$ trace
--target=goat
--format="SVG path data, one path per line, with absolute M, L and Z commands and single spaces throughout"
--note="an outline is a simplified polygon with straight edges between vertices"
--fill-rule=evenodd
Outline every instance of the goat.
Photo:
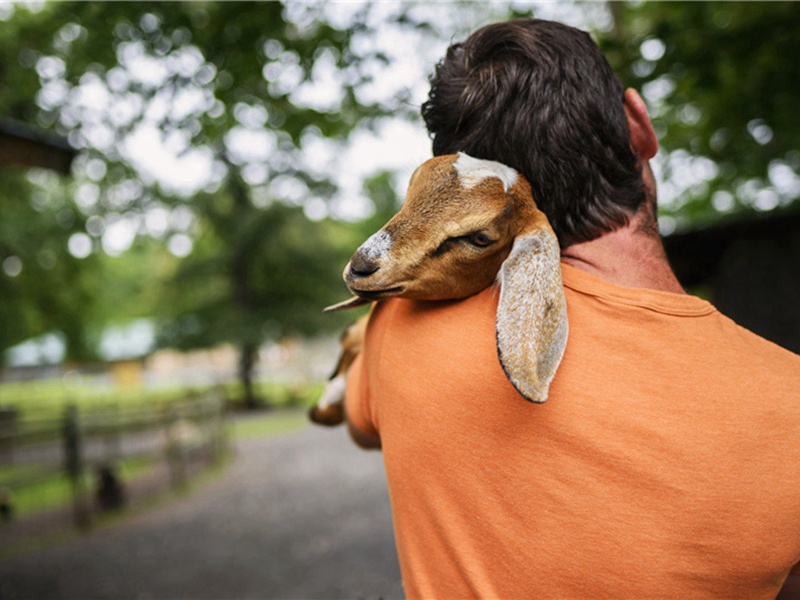
M 423 163 L 412 175 L 404 205 L 390 221 L 356 250 L 344 271 L 344 281 L 354 297 L 324 310 L 340 310 L 394 297 L 422 300 L 464 299 L 496 282 L 500 288 L 496 322 L 497 356 L 510 382 L 527 401 L 543 403 L 566 346 L 568 327 L 561 276 L 559 243 L 545 215 L 536 206 L 529 183 L 517 171 L 503 164 L 461 154 L 436 157 Z M 342 422 L 346 372 L 361 347 L 367 320 L 365 316 L 343 338 L 343 352 L 335 373 L 319 404 L 310 410 L 310 418 L 317 423 L 332 425 Z
M 369 315 L 364 315 L 345 329 L 340 338 L 341 351 L 337 364 L 329 381 L 316 405 L 312 407 L 308 414 L 311 420 L 318 424 L 332 426 L 341 424 L 344 420 L 344 405 L 343 401 L 346 389 L 346 376 L 350 367 L 362 348 L 367 326 Z

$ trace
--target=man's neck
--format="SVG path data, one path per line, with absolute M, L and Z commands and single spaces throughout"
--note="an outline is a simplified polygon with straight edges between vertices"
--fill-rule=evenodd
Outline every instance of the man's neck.
M 634 217 L 627 226 L 605 234 L 593 240 L 572 245 L 562 250 L 562 261 L 608 281 L 624 286 L 639 287 L 680 294 L 686 293 L 678 281 L 667 260 L 662 241 L 657 232 L 642 228 L 638 218 Z

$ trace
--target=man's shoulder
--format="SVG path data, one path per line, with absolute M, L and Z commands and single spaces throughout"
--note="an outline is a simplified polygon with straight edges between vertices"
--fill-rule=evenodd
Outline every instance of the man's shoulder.
M 800 383 L 800 356 L 792 351 L 769 340 L 739 324 L 723 314 L 719 313 L 725 336 L 722 340 L 737 341 L 745 353 L 742 357 L 744 367 L 748 359 L 757 360 L 763 364 L 790 369 L 789 373 L 795 377 Z
M 445 322 L 458 321 L 463 319 L 484 318 L 495 319 L 499 294 L 499 287 L 493 285 L 478 293 L 463 299 L 445 300 L 417 300 L 401 298 L 393 298 L 377 302 L 372 310 L 371 320 L 404 324 L 410 321 L 429 321 L 437 320 Z
M 494 349 L 498 289 L 490 288 L 464 299 L 455 300 L 423 301 L 393 298 L 379 302 L 372 309 L 367 337 L 372 344 L 388 345 L 407 353 L 434 352 L 453 347 L 472 347 L 489 344 Z

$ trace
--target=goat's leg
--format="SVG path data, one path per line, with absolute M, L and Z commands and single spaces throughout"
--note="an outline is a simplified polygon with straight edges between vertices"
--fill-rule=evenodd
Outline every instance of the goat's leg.
M 344 422 L 344 398 L 346 390 L 346 373 L 341 373 L 329 381 L 316 405 L 309 410 L 309 417 L 311 421 L 320 425 L 331 426 L 337 426 Z
M 336 367 L 319 400 L 309 411 L 310 420 L 320 425 L 331 426 L 339 425 L 345 421 L 344 404 L 347 372 L 358 354 L 362 347 L 369 315 L 364 315 L 345 329 L 340 340 L 342 350 Z

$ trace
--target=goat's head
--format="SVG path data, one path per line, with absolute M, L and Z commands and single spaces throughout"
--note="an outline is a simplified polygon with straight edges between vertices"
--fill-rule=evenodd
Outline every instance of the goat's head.
M 498 354 L 509 378 L 522 395 L 533 401 L 543 401 L 566 344 L 566 315 L 560 272 L 558 243 L 545 215 L 536 207 L 529 183 L 512 168 L 497 162 L 477 159 L 462 153 L 433 158 L 422 164 L 412 175 L 404 206 L 382 229 L 373 235 L 356 251 L 344 271 L 345 282 L 356 298 L 334 306 L 331 310 L 350 307 L 395 296 L 421 300 L 434 300 L 463 298 L 483 290 L 497 280 L 501 285 L 497 322 Z
M 412 174 L 404 206 L 383 228 L 372 236 L 356 251 L 344 272 L 345 283 L 355 295 L 366 300 L 384 299 L 391 296 L 427 300 L 463 298 L 484 289 L 494 281 L 502 263 L 510 251 L 514 239 L 524 225 L 538 212 L 533 201 L 529 184 L 512 169 L 497 162 L 480 160 L 461 154 L 437 157 L 425 162 Z

